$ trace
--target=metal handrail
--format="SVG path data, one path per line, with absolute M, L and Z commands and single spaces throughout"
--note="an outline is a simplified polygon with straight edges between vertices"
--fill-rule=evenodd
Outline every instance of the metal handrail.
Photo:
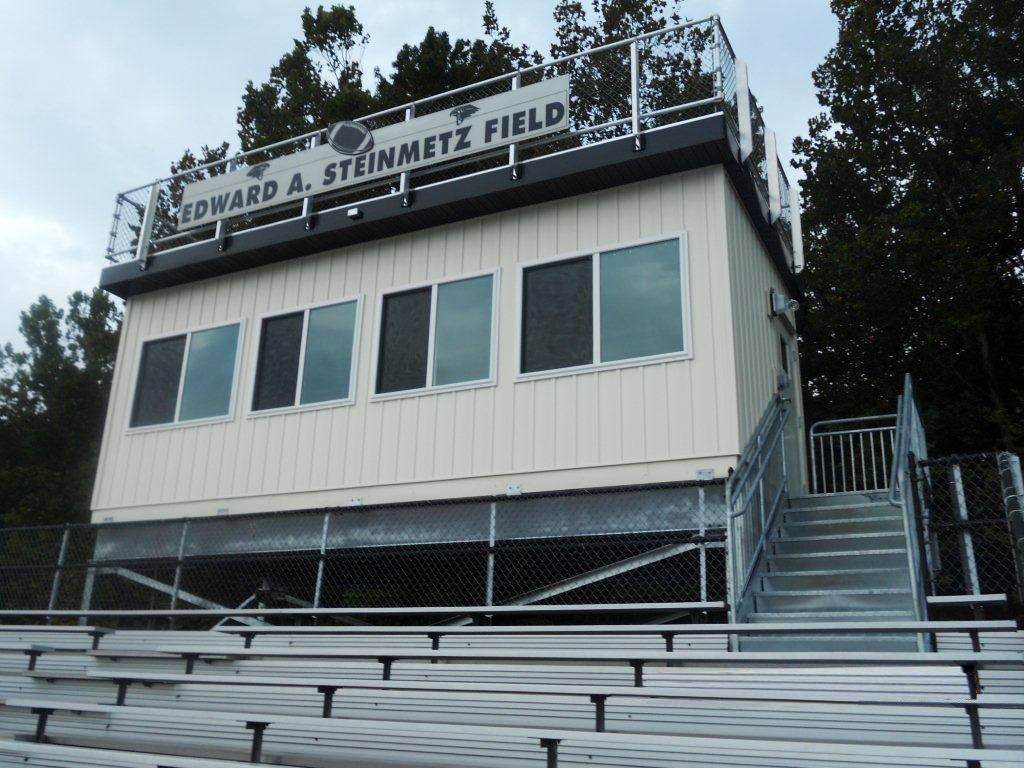
M 728 579 L 730 611 L 730 622 L 740 621 L 745 612 L 745 602 L 755 574 L 766 553 L 767 542 L 773 529 L 778 511 L 787 494 L 788 479 L 785 459 L 784 430 L 789 414 L 788 402 L 777 393 L 771 401 L 727 481 L 725 491 L 728 514 Z M 771 478 L 768 474 L 775 467 L 779 476 Z M 777 484 L 773 489 L 767 487 L 772 480 Z
M 613 128 L 632 125 L 632 133 L 637 137 L 666 115 L 719 106 L 723 114 L 736 99 L 737 82 L 726 75 L 736 69 L 735 53 L 716 14 L 697 20 L 684 22 L 529 66 L 363 116 L 360 121 L 391 121 L 431 112 L 430 105 L 468 92 L 505 83 L 516 84 L 525 76 L 546 71 L 562 72 L 571 64 L 610 51 L 630 51 L 627 76 L 630 82 L 622 103 L 615 101 L 615 118 L 596 124 L 578 124 L 568 132 L 522 144 L 520 148 L 535 148 L 567 139 L 595 135 Z M 284 221 L 304 218 L 316 202 L 318 214 L 394 195 L 394 190 L 381 192 L 389 186 L 407 191 L 414 172 L 409 171 L 341 189 L 327 190 L 254 212 L 255 220 L 245 213 L 182 232 L 171 232 L 173 207 L 168 205 L 169 188 L 220 170 L 231 170 L 293 149 L 301 152 L 321 138 L 325 127 L 177 172 L 118 194 L 105 258 L 115 263 L 134 256 L 143 269 L 155 246 L 162 252 L 219 240 L 231 231 L 249 231 Z M 663 37 L 672 43 L 672 35 L 703 26 L 713 36 L 706 46 L 694 49 L 695 55 L 707 57 L 707 67 L 700 70 L 714 81 L 708 96 L 666 106 L 647 103 L 638 86 L 645 73 L 643 54 L 637 47 Z M 754 183 L 763 191 L 766 187 L 767 166 L 763 157 L 751 169 Z M 147 220 L 152 221 L 155 208 L 160 224 L 155 233 L 141 223 Z M 441 164 L 419 172 L 447 171 L 447 165 Z M 332 209 L 332 196 L 344 195 L 345 199 Z M 764 128 L 759 109 L 750 118 Z M 484 155 L 474 155 L 464 163 L 486 161 Z M 140 200 L 145 190 L 152 192 L 149 204 Z M 290 216 L 290 208 L 298 209 L 295 216 Z M 780 232 L 783 241 L 789 236 Z
M 405 114 L 407 110 L 482 87 L 511 80 L 518 76 L 567 63 L 583 57 L 630 45 L 640 41 L 709 23 L 720 24 L 719 15 L 710 15 L 700 19 L 685 22 L 609 43 L 579 52 L 533 65 L 418 99 L 360 117 L 361 122 L 396 114 Z M 290 144 L 300 142 L 321 134 L 326 130 L 325 126 L 300 135 L 262 146 L 237 154 L 228 159 L 213 161 L 179 173 L 157 179 L 154 183 L 161 183 L 184 177 L 232 161 L 238 163 L 250 155 L 269 151 Z M 148 183 L 120 193 L 127 194 L 149 187 Z
M 894 454 L 888 499 L 891 505 L 901 508 L 902 515 L 910 585 L 916 619 L 923 620 L 928 617 L 926 574 L 926 538 L 923 534 L 923 516 L 927 513 L 918 507 L 917 494 L 904 492 L 916 478 L 916 462 L 927 457 L 927 450 L 923 426 L 911 376 L 906 373 L 902 393 L 898 401 Z M 918 635 L 918 645 L 921 650 L 926 650 L 931 642 L 927 635 Z M 909 477 L 913 471 L 915 478 Z
M 814 423 L 809 432 L 811 475 L 811 493 L 817 495 L 857 492 L 883 491 L 890 487 L 889 475 L 893 462 L 897 413 L 825 420 Z M 835 450 L 838 437 L 838 458 Z

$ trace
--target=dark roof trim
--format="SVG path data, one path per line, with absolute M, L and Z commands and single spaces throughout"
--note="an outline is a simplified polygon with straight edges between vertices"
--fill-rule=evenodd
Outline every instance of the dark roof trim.
M 213 240 L 152 255 L 145 272 L 133 261 L 108 266 L 101 274 L 100 288 L 124 298 L 346 246 L 626 184 L 691 169 L 718 164 L 724 165 L 776 266 L 793 295 L 801 295 L 777 235 L 762 213 L 760 198 L 746 170 L 738 163 L 735 144 L 720 113 L 647 132 L 644 149 L 635 152 L 631 135 L 522 163 L 518 180 L 512 180 L 507 166 L 415 190 L 412 206 L 402 207 L 399 194 L 359 204 L 361 218 L 351 219 L 344 208 L 317 213 L 315 227 L 308 232 L 302 219 L 294 219 L 231 235 L 223 252 Z

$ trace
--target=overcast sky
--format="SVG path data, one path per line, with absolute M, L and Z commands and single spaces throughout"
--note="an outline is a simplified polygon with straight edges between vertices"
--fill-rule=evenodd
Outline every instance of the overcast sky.
M 246 81 L 264 81 L 270 68 L 300 34 L 299 17 L 307 2 L 300 0 L 62 0 L 0 0 L 0 257 L 0 343 L 18 340 L 18 313 L 44 292 L 62 304 L 69 293 L 98 283 L 116 193 L 163 175 L 184 148 L 230 140 L 236 148 L 235 113 Z M 692 19 L 718 12 L 737 54 L 749 63 L 751 85 L 788 161 L 792 138 L 805 132 L 807 119 L 818 111 L 810 74 L 835 41 L 836 25 L 825 0 L 686 0 L 683 11 Z M 479 37 L 483 0 L 351 0 L 371 37 L 362 62 L 367 74 L 377 65 L 387 71 L 400 44 L 419 41 L 429 24 L 463 37 Z M 518 39 L 546 53 L 551 40 L 553 0 L 494 0 L 499 17 Z

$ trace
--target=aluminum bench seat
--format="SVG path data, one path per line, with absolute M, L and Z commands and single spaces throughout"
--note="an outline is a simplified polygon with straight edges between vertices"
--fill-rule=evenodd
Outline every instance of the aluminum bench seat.
M 152 649 L 153 658 L 164 658 L 169 654 L 179 655 L 185 662 L 185 672 L 191 672 L 197 659 L 234 659 L 269 658 L 359 660 L 376 659 L 381 666 L 383 678 L 387 680 L 395 663 L 405 661 L 434 661 L 488 663 L 505 662 L 524 664 L 610 664 L 629 665 L 635 673 L 636 685 L 642 685 L 643 667 L 656 664 L 722 666 L 829 666 L 842 665 L 893 666 L 972 665 L 976 667 L 1002 666 L 1019 667 L 1024 664 L 1024 653 L 959 652 L 887 652 L 865 653 L 843 651 L 833 652 L 731 652 L 719 651 L 701 652 L 687 651 L 671 652 L 587 651 L 583 649 L 576 651 L 401 650 L 388 648 L 365 650 L 309 649 L 257 649 L 211 648 L 202 652 L 169 645 Z M 120 658 L 117 651 L 96 650 L 88 653 L 98 658 Z M 145 659 L 144 652 L 137 656 Z
M 309 766 L 423 766 L 540 767 L 544 758 L 544 741 L 557 742 L 557 765 L 661 767 L 692 765 L 783 766 L 794 768 L 830 765 L 889 766 L 896 764 L 911 766 L 964 765 L 967 760 L 984 760 L 986 765 L 1024 766 L 1024 750 L 978 749 L 962 746 L 928 747 L 852 744 L 815 744 L 812 750 L 806 743 L 771 740 L 725 739 L 477 726 L 280 716 L 246 712 L 220 713 L 68 703 L 68 709 L 80 714 L 54 715 L 47 733 L 59 742 L 94 746 L 119 743 L 135 750 L 172 748 L 180 756 L 184 750 L 220 757 L 243 754 L 254 741 L 248 728 L 257 723 L 270 723 L 260 748 L 268 762 Z M 8 702 L 17 707 L 45 706 L 54 702 L 27 699 Z M 188 728 L 189 740 L 182 742 L 181 728 Z M 94 728 L 97 719 L 104 723 L 104 728 Z
M 563 728 L 595 728 L 596 697 L 601 697 L 609 729 L 631 732 L 771 738 L 804 738 L 810 741 L 860 740 L 894 743 L 962 743 L 969 738 L 969 720 L 963 706 L 969 693 L 963 677 L 944 680 L 942 687 L 916 694 L 901 692 L 887 680 L 878 681 L 871 690 L 838 693 L 825 688 L 799 690 L 789 674 L 769 679 L 747 678 L 744 686 L 722 687 L 717 679 L 702 679 L 703 686 L 645 687 L 586 685 L 539 685 L 445 682 L 356 680 L 324 677 L 248 677 L 235 675 L 131 674 L 94 670 L 87 675 L 97 684 L 73 687 L 62 685 L 27 686 L 8 693 L 99 703 L 126 700 L 128 704 L 203 709 L 257 709 L 268 712 L 316 715 L 327 705 L 335 714 L 347 717 L 512 725 L 546 725 Z M 977 700 L 992 745 L 1021 745 L 1024 732 L 1024 696 L 986 695 Z M 43 672 L 33 675 L 47 681 Z

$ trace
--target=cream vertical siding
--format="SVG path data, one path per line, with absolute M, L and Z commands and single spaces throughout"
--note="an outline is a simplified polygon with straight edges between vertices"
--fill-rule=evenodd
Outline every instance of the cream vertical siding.
M 699 468 L 712 468 L 722 477 L 739 450 L 737 417 L 746 428 L 749 408 L 738 408 L 726 240 L 742 228 L 734 219 L 741 216 L 721 166 L 707 168 L 342 249 L 137 297 L 129 300 L 93 500 L 95 521 L 292 509 L 504 493 L 511 482 L 525 491 L 691 479 Z M 683 232 L 687 243 L 692 359 L 516 382 L 517 263 Z M 497 385 L 371 402 L 372 351 L 377 342 L 376 302 L 384 289 L 492 268 L 500 269 Z M 361 332 L 353 376 L 354 405 L 254 417 L 249 415 L 259 318 L 264 314 L 360 294 Z M 142 339 L 217 322 L 243 321 L 240 373 L 231 421 L 132 433 L 126 430 Z M 764 375 L 743 376 L 743 398 L 765 391 Z
M 797 339 L 787 334 L 781 321 L 769 315 L 769 292 L 773 289 L 787 298 L 791 296 L 731 183 L 726 183 L 725 201 L 733 320 L 739 431 L 739 441 L 742 446 L 748 441 L 776 390 L 781 361 L 779 338 L 785 336 L 790 346 L 790 372 L 795 408 L 795 417 L 790 424 L 788 457 L 791 467 L 798 467 L 797 487 L 804 482 L 804 451 L 803 444 L 804 424 Z

